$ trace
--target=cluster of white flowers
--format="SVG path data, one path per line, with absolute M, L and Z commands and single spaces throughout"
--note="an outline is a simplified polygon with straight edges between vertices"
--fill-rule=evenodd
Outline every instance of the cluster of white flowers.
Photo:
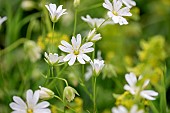
M 86 74 L 89 75 L 85 78 L 88 79 L 93 75 L 96 77 L 100 74 L 105 64 L 104 63 L 104 59 L 103 61 L 100 54 L 97 59 L 92 58 L 92 60 L 87 54 L 87 53 L 91 53 L 96 49 L 91 46 L 93 46 L 95 42 L 102 39 L 101 34 L 97 33 L 97 29 L 101 27 L 102 25 L 113 24 L 119 23 L 120 25 L 129 24 L 124 16 L 132 16 L 129 9 L 136 5 L 135 1 L 131 0 L 115 0 L 111 3 L 109 0 L 105 0 L 104 4 L 103 2 L 103 7 L 109 10 L 107 14 L 110 19 L 111 17 L 112 21 L 107 21 L 106 19 L 100 18 L 92 18 L 88 15 L 87 14 L 86 18 L 82 16 L 81 18 L 90 25 L 93 29 L 89 31 L 88 35 L 84 41 L 82 41 L 82 36 L 79 34 L 75 35 L 77 36 L 72 36 L 71 40 L 71 44 L 63 40 L 62 39 L 61 43 L 62 44 L 57 47 L 63 52 L 67 53 L 67 55 L 65 56 L 60 56 L 56 53 L 50 53 L 44 52 L 45 60 L 48 64 L 53 66 L 54 65 L 58 63 L 67 62 L 68 62 L 69 66 L 73 66 L 76 61 L 76 60 L 81 64 L 86 64 L 88 61 L 91 65 L 91 67 L 87 69 L 90 71 Z M 14 110 L 12 113 L 51 113 L 50 109 L 46 108 L 50 105 L 48 102 L 44 101 L 38 103 L 39 99 L 47 100 L 52 98 L 55 96 L 54 92 L 47 88 L 39 86 L 40 90 L 38 90 L 33 93 L 33 91 L 32 90 L 28 90 L 26 94 L 26 102 L 23 101 L 20 97 L 14 96 L 13 98 L 14 102 L 10 103 L 10 107 Z M 132 73 L 125 75 L 125 79 L 129 83 L 124 86 L 124 89 L 128 91 L 133 95 L 139 95 L 143 98 L 150 100 L 155 100 L 155 96 L 159 95 L 158 94 L 158 93 L 152 90 L 144 90 L 149 83 L 149 79 L 145 80 L 142 86 L 138 86 L 138 81 L 140 81 L 143 77 L 141 76 L 137 79 L 136 75 Z M 49 12 L 50 13 L 51 21 L 55 23 L 56 22 L 60 19 L 62 15 L 67 14 L 66 9 L 62 9 L 62 5 L 56 6 L 56 4 L 54 4 L 50 3 L 49 5 L 45 5 Z M 144 111 L 142 110 L 138 110 L 138 106 L 136 105 L 132 106 L 132 107 L 129 112 L 125 107 L 120 105 L 120 106 L 112 108 L 112 113 L 144 113 Z M 63 98 L 67 99 L 69 102 L 73 100 L 75 98 L 75 94 L 79 95 L 78 92 L 67 84 L 63 92 Z M 32 57 L 32 61 L 36 61 L 40 56 L 40 49 L 35 48 L 35 44 L 32 42 L 28 41 L 25 45 L 26 50 L 29 47 L 28 51 L 31 48 L 31 50 L 27 52 L 32 55 L 29 56 L 31 56 L 34 54 L 34 60 Z M 76 0 L 74 2 L 76 8 L 80 3 L 80 0 Z M 0 20 L 0 26 L 7 18 L 5 17 L 1 19 Z M 34 46 L 34 50 L 32 50 L 32 49 Z

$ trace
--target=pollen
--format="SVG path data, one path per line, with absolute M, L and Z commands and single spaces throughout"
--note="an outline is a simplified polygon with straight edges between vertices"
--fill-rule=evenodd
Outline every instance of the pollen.
M 74 50 L 74 54 L 77 55 L 79 54 L 79 50 Z
M 27 109 L 27 113 L 33 113 L 33 110 L 31 109 Z
M 118 16 L 118 13 L 116 11 L 112 11 L 113 14 L 117 16 Z

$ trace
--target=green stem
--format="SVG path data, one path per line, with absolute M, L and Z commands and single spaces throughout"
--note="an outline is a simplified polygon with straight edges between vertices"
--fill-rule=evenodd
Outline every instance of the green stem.
M 50 77 L 47 79 L 57 79 L 61 80 L 65 82 L 66 86 L 68 86 L 68 83 L 66 79 L 57 77 Z
M 110 19 L 111 18 L 109 18 L 105 19 L 105 21 L 96 29 L 98 30 L 106 21 Z
M 159 113 L 166 113 L 167 106 L 166 99 L 166 88 L 165 79 L 165 75 L 164 73 L 161 77 L 161 84 L 162 88 L 160 90 L 160 110 L 161 112 Z
M 52 45 L 51 43 L 52 46 L 52 50 L 50 51 L 54 52 L 54 33 L 55 23 L 53 22 L 52 30 L 53 28 L 52 37 Z
M 149 102 L 149 104 L 153 112 L 154 113 L 159 113 L 159 112 L 152 102 Z
M 0 51 L 0 56 L 5 54 L 11 51 L 17 47 L 21 44 L 25 42 L 26 41 L 28 40 L 25 38 L 21 38 L 19 39 L 12 44 L 7 47 L 4 49 Z
M 93 101 L 94 113 L 96 113 L 97 109 L 96 111 L 96 81 L 97 77 L 94 77 L 93 88 Z
M 75 9 L 74 22 L 74 27 L 73 36 L 75 36 L 77 23 L 77 9 Z
M 54 69 L 52 65 L 51 68 L 51 76 L 54 77 Z
M 60 101 L 64 103 L 62 99 L 58 96 L 54 95 L 54 97 L 60 100 Z
M 84 84 L 85 79 L 84 66 L 83 64 L 82 67 L 82 78 Z

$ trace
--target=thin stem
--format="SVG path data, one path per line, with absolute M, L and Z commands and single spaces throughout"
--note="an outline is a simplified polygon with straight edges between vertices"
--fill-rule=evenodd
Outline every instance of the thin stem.
M 96 81 L 97 77 L 94 77 L 93 90 L 93 101 L 94 113 L 96 113 Z
M 106 21 L 110 19 L 111 18 L 106 18 L 108 19 L 104 19 L 106 20 L 102 22 L 104 23 L 101 23 L 99 27 L 98 26 L 97 31 Z
M 58 99 L 62 102 L 64 103 L 64 101 L 58 96 L 54 95 L 54 97 Z
M 75 9 L 74 22 L 74 27 L 73 36 L 75 36 L 77 23 L 77 9 Z
M 55 22 L 53 22 L 53 27 L 52 40 L 52 45 L 51 43 L 52 47 L 52 52 L 54 52 L 54 34 Z
M 85 68 L 83 64 L 82 67 L 82 79 L 84 84 L 85 78 L 84 68 Z
M 68 83 L 66 79 L 57 77 L 50 77 L 47 79 L 57 79 L 61 80 L 65 82 L 66 86 L 68 86 Z
M 54 69 L 52 65 L 51 68 L 51 76 L 54 77 Z

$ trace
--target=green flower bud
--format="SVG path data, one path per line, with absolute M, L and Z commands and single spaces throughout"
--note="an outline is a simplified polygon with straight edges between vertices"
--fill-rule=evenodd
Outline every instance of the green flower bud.
M 79 96 L 78 92 L 73 88 L 69 86 L 66 86 L 63 93 L 63 98 L 66 98 L 68 102 L 70 102 L 75 98 L 75 94 L 77 94 Z
M 41 99 L 46 100 L 50 99 L 54 97 L 54 92 L 47 88 L 39 86 L 40 90 L 39 92 L 40 98 Z

